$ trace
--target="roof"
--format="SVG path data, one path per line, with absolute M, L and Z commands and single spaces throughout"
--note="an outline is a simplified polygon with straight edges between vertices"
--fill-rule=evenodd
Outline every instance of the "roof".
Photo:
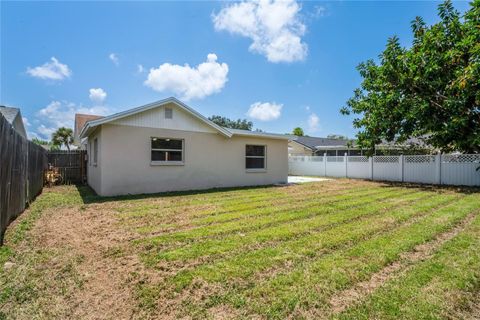
M 13 123 L 20 112 L 20 109 L 18 108 L 8 107 L 4 106 L 0 106 L 0 112 L 6 119 L 10 124 L 14 124 Z
M 298 136 L 292 141 L 294 141 L 312 150 L 324 148 L 322 147 L 347 147 L 347 142 L 348 144 L 349 140 L 338 139 L 324 138 L 320 137 Z
M 298 136 L 291 141 L 296 142 L 313 151 L 325 149 L 338 149 L 343 148 L 355 149 L 355 141 L 353 140 L 338 139 L 315 137 L 302 136 Z M 375 147 L 379 148 L 390 148 L 397 149 L 400 147 L 404 147 L 415 146 L 421 148 L 432 148 L 424 140 L 428 137 L 424 136 L 425 137 L 413 137 L 408 139 L 402 143 L 398 143 L 397 141 L 388 142 L 384 140 Z M 348 146 L 349 141 L 352 145 Z
M 290 140 L 294 139 L 295 136 L 288 135 L 284 134 L 271 133 L 260 131 L 254 131 L 238 129 L 224 128 L 230 131 L 234 135 L 245 136 L 262 137 L 276 139 L 286 139 Z
M 74 135 L 76 139 L 78 138 L 81 131 L 87 121 L 96 120 L 104 117 L 102 116 L 87 114 L 75 114 L 75 120 Z
M 13 127 L 19 134 L 25 138 L 28 138 L 27 134 L 21 113 L 19 108 L 0 106 L 0 112 Z
M 80 138 L 86 137 L 93 131 L 95 127 L 120 119 L 136 114 L 168 104 L 173 103 L 186 112 L 198 120 L 213 128 L 221 134 L 229 138 L 235 135 L 280 139 L 291 139 L 292 136 L 269 133 L 244 130 L 232 129 L 223 127 L 216 124 L 199 113 L 179 100 L 173 97 L 168 98 L 148 104 L 135 108 L 118 113 L 98 119 L 87 121 L 80 133 Z

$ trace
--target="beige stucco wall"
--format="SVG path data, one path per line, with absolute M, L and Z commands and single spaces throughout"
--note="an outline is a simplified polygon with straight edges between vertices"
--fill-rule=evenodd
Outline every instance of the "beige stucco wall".
M 91 134 L 88 138 L 87 149 L 88 160 L 87 173 L 87 177 L 88 183 L 99 195 L 101 192 L 102 170 L 103 159 L 103 155 L 102 144 L 103 144 L 102 137 L 102 128 L 100 127 Z M 95 138 L 99 139 L 98 140 L 98 152 L 97 163 L 96 166 L 93 162 L 93 148 Z
M 89 183 L 97 193 L 104 196 L 111 195 L 150 193 L 169 191 L 203 189 L 218 187 L 224 187 L 258 185 L 281 183 L 286 183 L 288 178 L 288 140 L 235 136 L 231 138 L 227 138 L 217 133 L 196 132 L 106 124 L 101 127 L 99 143 L 100 156 L 97 170 L 90 170 L 89 177 Z M 184 165 L 151 165 L 150 137 L 180 138 L 185 140 Z M 248 172 L 245 168 L 245 144 L 259 144 L 267 146 L 267 168 L 265 172 Z
M 293 141 L 290 141 L 288 145 L 289 149 L 289 152 L 287 152 L 291 155 L 304 156 L 309 156 L 313 155 L 313 152 L 309 149 L 300 144 Z

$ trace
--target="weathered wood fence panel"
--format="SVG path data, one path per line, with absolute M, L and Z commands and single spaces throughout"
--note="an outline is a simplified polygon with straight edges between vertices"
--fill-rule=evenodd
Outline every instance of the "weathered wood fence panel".
M 43 187 L 44 171 L 47 166 L 47 160 L 46 151 L 41 147 L 29 141 L 17 133 L 4 117 L 0 114 L 0 244 L 2 244 L 5 231 L 8 225 L 20 214 L 24 211 L 26 207 L 41 191 Z
M 66 151 L 60 150 L 58 151 L 52 151 L 48 152 L 48 163 L 55 167 L 59 168 L 59 171 L 62 176 L 62 184 L 69 184 L 84 183 L 86 180 L 86 166 L 85 162 L 86 156 L 86 150 L 76 150 Z

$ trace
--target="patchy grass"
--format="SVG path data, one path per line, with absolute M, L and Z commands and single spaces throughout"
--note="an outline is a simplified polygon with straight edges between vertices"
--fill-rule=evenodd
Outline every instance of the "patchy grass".
M 287 187 L 242 188 L 108 198 L 95 197 L 87 188 L 63 187 L 45 191 L 8 231 L 6 245 L 0 249 L 0 263 L 13 262 L 14 266 L 0 272 L 0 317 L 25 319 L 36 318 L 220 318 L 293 318 L 386 319 L 479 318 L 480 286 L 480 193 L 478 189 L 442 188 L 348 180 L 342 179 Z

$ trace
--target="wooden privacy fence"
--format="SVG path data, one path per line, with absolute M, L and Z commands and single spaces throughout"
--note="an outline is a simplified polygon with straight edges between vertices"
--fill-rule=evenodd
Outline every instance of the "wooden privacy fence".
M 480 186 L 480 170 L 476 170 L 480 165 L 480 154 L 439 154 L 435 155 L 411 155 L 389 156 L 375 156 L 371 157 L 361 156 L 289 156 L 289 175 L 301 175 L 356 178 L 384 181 L 395 181 L 434 184 L 474 186 Z
M 47 167 L 47 159 L 46 150 L 40 146 L 36 145 L 20 135 L 2 115 L 0 115 L 0 244 L 2 244 L 5 231 L 10 222 L 14 220 L 19 214 L 23 212 L 28 204 L 41 192 L 43 187 L 44 171 Z
M 58 151 L 52 151 L 48 152 L 48 163 L 58 168 L 61 175 L 63 184 L 69 184 L 84 183 L 86 180 L 86 150 L 76 150 L 66 151 L 60 150 Z

